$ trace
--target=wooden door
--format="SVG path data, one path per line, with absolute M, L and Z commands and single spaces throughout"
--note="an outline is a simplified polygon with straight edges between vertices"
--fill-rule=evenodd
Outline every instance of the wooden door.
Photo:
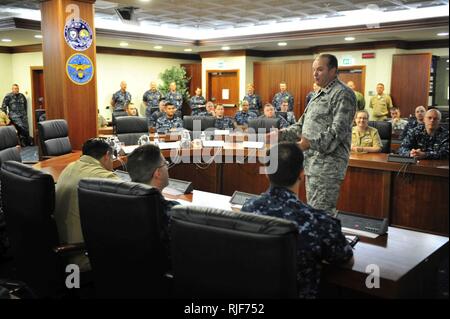
M 347 67 L 339 67 L 339 79 L 345 84 L 350 81 L 353 81 L 355 85 L 355 90 L 365 95 L 365 66 L 351 66 Z
M 234 116 L 237 110 L 237 106 L 239 105 L 239 70 L 228 70 L 224 71 L 220 70 L 208 70 L 207 73 L 207 97 L 206 95 L 207 100 L 213 100 L 215 104 L 223 104 L 225 109 L 225 116 Z
M 181 64 L 181 66 L 185 68 L 186 72 L 186 76 L 190 79 L 188 85 L 189 92 L 188 90 L 188 92 L 190 96 L 194 96 L 195 95 L 195 91 L 197 87 L 201 88 L 202 86 L 201 71 L 202 64 L 200 63 L 194 63 L 192 64 Z M 184 101 L 187 103 L 183 103 L 183 114 L 190 114 L 191 110 L 187 102 L 188 101 Z M 202 95 L 205 96 L 205 92 L 202 92 Z
M 33 126 L 32 130 L 35 146 L 38 142 L 37 126 L 36 109 L 45 109 L 44 84 L 44 74 L 43 67 L 30 67 L 31 71 L 32 101 L 32 109 L 31 114 Z

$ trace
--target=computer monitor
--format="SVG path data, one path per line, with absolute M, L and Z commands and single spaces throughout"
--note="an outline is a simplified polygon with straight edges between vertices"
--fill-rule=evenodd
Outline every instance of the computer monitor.
M 194 121 L 199 121 L 200 123 L 200 130 L 203 131 L 207 130 L 209 128 L 214 128 L 215 126 L 215 118 L 210 116 L 184 116 L 183 118 L 184 124 L 183 126 L 185 130 L 194 131 Z M 198 123 L 195 124 L 198 126 Z
M 257 133 L 261 130 L 265 129 L 265 133 L 269 133 L 272 128 L 276 128 L 279 129 L 280 127 L 280 119 L 278 118 L 259 118 L 255 119 L 251 119 L 248 121 L 248 125 L 249 129 L 253 129 L 255 133 Z

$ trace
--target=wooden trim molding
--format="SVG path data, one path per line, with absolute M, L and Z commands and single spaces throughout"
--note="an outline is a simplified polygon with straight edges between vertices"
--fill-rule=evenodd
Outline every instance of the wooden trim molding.
M 35 44 L 31 45 L 27 45 L 12 47 L 12 53 L 21 53 L 38 52 L 42 52 L 42 44 Z
M 0 53 L 2 53 L 11 54 L 12 52 L 12 47 L 8 47 L 0 46 Z
M 199 61 L 201 60 L 200 56 L 196 54 L 190 54 L 176 53 L 156 51 L 119 48 L 108 47 L 96 46 L 97 54 L 105 54 L 124 55 L 128 56 L 151 57 L 159 58 L 178 59 Z
M 197 41 L 166 36 L 151 34 L 140 33 L 132 32 L 126 32 L 114 30 L 106 29 L 96 28 L 96 36 L 102 36 L 110 38 L 114 38 L 144 41 L 156 42 L 162 44 L 182 45 L 191 46 L 196 46 Z

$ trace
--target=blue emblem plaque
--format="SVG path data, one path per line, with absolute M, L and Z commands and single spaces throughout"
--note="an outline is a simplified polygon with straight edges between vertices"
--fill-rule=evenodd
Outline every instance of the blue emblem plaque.
M 73 19 L 66 23 L 64 30 L 64 37 L 67 44 L 73 49 L 77 51 L 83 51 L 87 49 L 91 46 L 93 34 L 91 29 L 88 23 L 82 19 L 76 20 Z
M 74 83 L 78 85 L 82 85 L 86 84 L 93 78 L 94 72 L 94 67 L 92 62 L 89 57 L 85 55 L 80 53 L 76 53 L 69 57 L 66 64 L 66 72 L 70 80 Z

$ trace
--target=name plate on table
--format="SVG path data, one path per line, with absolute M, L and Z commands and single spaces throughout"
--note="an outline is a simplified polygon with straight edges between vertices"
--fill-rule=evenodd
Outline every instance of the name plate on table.
M 210 141 L 204 140 L 206 141 L 202 141 L 202 146 L 206 148 L 207 147 L 223 147 L 225 142 L 221 140 L 220 141 L 214 140 Z
M 245 203 L 247 199 L 255 198 L 259 196 L 255 194 L 254 194 L 237 191 L 235 191 L 232 196 L 230 200 L 230 203 L 235 206 L 241 206 Z
M 249 148 L 260 149 L 264 147 L 264 142 L 245 141 L 243 143 L 243 147 L 245 148 Z
M 170 149 L 176 149 L 180 148 L 180 141 L 175 141 L 177 142 L 159 142 L 158 145 L 161 150 Z
M 228 130 L 215 130 L 214 133 L 214 135 L 229 135 L 230 133 L 230 131 Z
M 416 158 L 407 156 L 404 156 L 396 154 L 389 154 L 387 160 L 389 162 L 406 163 L 412 164 L 416 164 L 417 162 Z
M 167 188 L 172 189 L 178 191 L 183 194 L 187 194 L 192 193 L 193 189 L 193 185 L 192 182 L 185 181 L 176 179 L 169 178 L 169 184 L 167 187 Z
M 366 216 L 361 215 L 352 213 L 344 212 L 339 211 L 336 218 L 340 220 L 341 222 L 342 231 L 348 233 L 360 235 L 372 238 L 387 233 L 388 227 L 388 218 L 378 218 Z

